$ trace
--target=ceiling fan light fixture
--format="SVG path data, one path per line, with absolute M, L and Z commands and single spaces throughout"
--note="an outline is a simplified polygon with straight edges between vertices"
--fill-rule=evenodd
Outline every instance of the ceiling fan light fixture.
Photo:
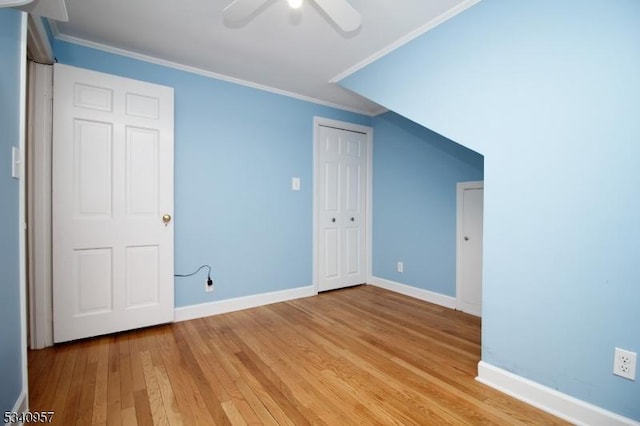
M 360 28 L 362 21 L 361 15 L 350 5 L 349 0 L 312 0 L 324 13 L 331 20 L 332 20 L 341 31 L 346 33 L 355 31 Z M 260 8 L 268 6 L 273 0 L 234 0 L 222 11 L 225 21 L 240 23 L 249 19 L 255 14 L 259 12 Z M 303 4 L 305 0 L 287 0 L 288 5 L 293 9 L 299 9 Z

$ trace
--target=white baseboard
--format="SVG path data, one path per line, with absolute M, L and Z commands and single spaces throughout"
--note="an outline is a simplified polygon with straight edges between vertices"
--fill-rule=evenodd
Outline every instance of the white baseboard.
M 12 412 L 15 413 L 20 413 L 27 412 L 28 410 L 28 400 L 26 391 L 22 391 L 14 405 Z M 11 423 L 4 423 L 6 425 L 4 426 L 13 425 L 15 424 Z M 22 425 L 25 423 L 20 422 L 18 424 Z
M 314 296 L 317 292 L 314 286 L 307 286 L 292 289 L 260 294 L 176 308 L 174 312 L 174 321 L 179 322 L 247 309 L 285 301 Z M 370 277 L 369 284 L 435 304 L 448 308 L 455 309 L 456 305 L 456 299 L 452 297 L 376 277 Z
M 174 311 L 174 321 L 179 322 L 247 309 L 285 301 L 313 296 L 318 293 L 313 286 L 309 286 L 291 289 L 236 298 L 200 304 L 177 308 Z
M 639 422 L 606 410 L 540 384 L 484 362 L 480 361 L 478 365 L 478 376 L 476 380 L 524 402 L 572 423 L 577 425 L 604 426 L 640 426 Z
M 26 391 L 22 391 L 18 399 L 15 404 L 13 411 L 16 412 L 24 412 L 28 411 L 28 402 L 27 395 Z
M 455 309 L 457 304 L 456 298 L 427 290 L 421 289 L 381 278 L 372 276 L 369 281 L 369 284 L 395 292 L 409 296 L 418 299 L 439 305 L 451 309 Z

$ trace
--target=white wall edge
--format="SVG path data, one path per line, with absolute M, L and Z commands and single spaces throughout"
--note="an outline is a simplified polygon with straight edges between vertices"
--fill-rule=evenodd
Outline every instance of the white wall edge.
M 25 168 L 27 108 L 27 13 L 21 12 L 21 34 L 20 57 L 20 94 L 19 131 L 19 147 L 21 154 L 19 193 L 19 266 L 19 283 L 21 346 L 21 363 L 22 389 L 18 401 L 25 412 L 28 407 L 28 386 L 27 321 L 27 260 L 26 256 L 27 244 L 27 236 L 26 232 L 27 222 L 27 193 Z
M 454 309 L 456 308 L 456 298 L 438 293 L 396 282 L 373 276 L 372 275 L 369 284 L 421 300 L 439 305 L 447 308 Z
M 309 297 L 317 295 L 314 286 L 309 286 L 242 297 L 176 308 L 174 311 L 174 321 L 179 322 L 232 312 L 297 299 Z
M 480 361 L 478 365 L 478 375 L 476 380 L 495 389 L 551 414 L 577 425 L 606 426 L 640 426 L 640 422 L 614 413 L 568 395 L 484 362 Z

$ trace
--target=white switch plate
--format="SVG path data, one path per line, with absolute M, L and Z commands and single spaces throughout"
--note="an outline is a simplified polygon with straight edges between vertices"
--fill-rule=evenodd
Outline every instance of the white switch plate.
M 12 178 L 19 179 L 20 179 L 20 174 L 22 159 L 21 161 L 20 153 L 19 149 L 16 147 L 12 147 L 12 161 L 11 174 Z
M 404 269 L 404 265 L 402 261 L 398 261 L 397 264 L 397 272 L 402 273 L 403 273 Z
M 291 189 L 294 191 L 299 191 L 301 186 L 300 179 L 299 177 L 292 177 L 291 185 Z

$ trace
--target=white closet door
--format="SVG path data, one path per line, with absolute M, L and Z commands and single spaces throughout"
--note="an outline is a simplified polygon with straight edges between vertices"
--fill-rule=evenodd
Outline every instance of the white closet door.
M 319 273 L 318 290 L 323 291 L 366 283 L 366 225 L 365 221 L 367 156 L 367 134 L 320 125 L 318 131 L 318 222 L 319 230 L 318 263 Z

